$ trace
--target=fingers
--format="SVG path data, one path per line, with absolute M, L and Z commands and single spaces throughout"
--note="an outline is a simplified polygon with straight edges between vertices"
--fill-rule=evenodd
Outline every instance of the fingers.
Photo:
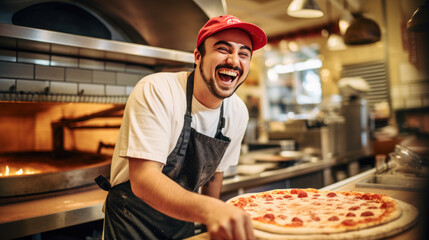
M 246 236 L 246 229 L 247 229 L 245 225 L 246 222 L 245 217 L 237 217 L 237 219 L 234 219 L 232 224 L 233 226 L 233 234 L 234 238 L 232 239 L 238 239 L 236 240 L 243 239 L 247 239 Z
M 225 218 L 220 222 L 218 222 L 210 227 L 209 231 L 211 239 L 217 239 L 240 240 L 251 240 L 256 239 L 253 232 L 252 221 L 249 215 L 245 213 L 240 210 L 240 211 L 235 212 L 236 214 L 230 216 Z
M 254 233 L 251 217 L 248 214 L 247 217 L 245 219 L 245 223 L 246 239 L 247 239 L 251 240 L 256 239 Z
M 230 225 L 228 224 L 224 225 L 219 225 L 215 226 L 209 231 L 210 235 L 210 239 L 217 240 L 232 240 L 233 238 L 233 236 L 230 229 L 229 230 Z

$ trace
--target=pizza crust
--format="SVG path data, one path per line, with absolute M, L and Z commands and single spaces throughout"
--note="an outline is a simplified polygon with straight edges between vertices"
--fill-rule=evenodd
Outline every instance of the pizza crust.
M 259 221 L 253 215 L 253 224 L 254 228 L 266 232 L 277 234 L 302 235 L 319 234 L 327 234 L 347 232 L 363 229 L 372 228 L 372 227 L 385 224 L 399 218 L 402 214 L 401 207 L 395 199 L 382 195 L 381 200 L 383 202 L 389 203 L 391 212 L 385 212 L 381 218 L 367 222 L 362 222 L 353 226 L 347 226 L 341 225 L 339 220 L 337 225 L 334 221 L 332 225 L 324 224 L 320 224 L 304 218 L 304 226 L 293 227 L 295 226 L 284 227 L 280 224 L 267 223 Z M 227 201 L 228 204 L 236 203 L 239 198 L 247 198 L 253 196 L 259 196 L 264 193 L 249 193 L 243 195 L 237 196 Z M 318 207 L 312 206 L 310 201 L 305 201 L 302 207 L 302 212 L 308 212 L 308 206 L 315 210 L 313 211 L 323 212 L 322 206 Z M 324 196 L 331 191 L 319 191 L 315 189 L 300 189 L 312 194 L 316 191 Z M 290 191 L 290 189 L 279 189 L 265 192 L 267 194 L 274 194 L 279 191 Z M 335 215 L 343 214 L 348 210 L 343 210 L 333 210 L 332 214 Z M 328 197 L 320 198 L 313 201 L 329 201 Z M 337 202 L 338 205 L 352 206 L 345 203 Z M 352 193 L 357 195 L 366 193 L 352 192 L 346 192 L 348 193 Z M 327 223 L 332 223 L 326 221 L 326 219 L 321 219 Z M 340 200 L 346 201 L 348 197 Z M 339 195 L 344 192 L 337 192 Z M 261 215 L 261 213 L 253 214 L 256 215 Z M 343 215 L 342 220 L 346 219 Z M 365 202 L 363 200 L 359 202 Z M 361 217 L 360 219 L 365 219 Z

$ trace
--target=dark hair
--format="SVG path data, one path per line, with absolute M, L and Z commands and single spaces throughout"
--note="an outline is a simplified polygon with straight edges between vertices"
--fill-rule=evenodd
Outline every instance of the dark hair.
M 205 41 L 203 41 L 198 47 L 197 49 L 201 56 L 202 57 L 204 57 L 205 53 Z M 194 68 L 196 68 L 196 64 L 194 62 Z

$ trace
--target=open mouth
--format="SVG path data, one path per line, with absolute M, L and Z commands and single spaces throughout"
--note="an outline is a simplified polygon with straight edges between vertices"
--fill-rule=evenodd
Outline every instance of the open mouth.
M 224 82 L 231 83 L 237 78 L 238 74 L 238 73 L 234 71 L 224 70 L 220 70 L 218 73 L 219 78 Z

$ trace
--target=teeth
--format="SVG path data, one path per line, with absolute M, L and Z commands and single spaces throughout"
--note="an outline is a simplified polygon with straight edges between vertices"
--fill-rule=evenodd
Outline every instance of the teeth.
M 226 75 L 233 77 L 236 77 L 237 75 L 237 73 L 232 71 L 222 70 L 221 69 L 220 73 Z

